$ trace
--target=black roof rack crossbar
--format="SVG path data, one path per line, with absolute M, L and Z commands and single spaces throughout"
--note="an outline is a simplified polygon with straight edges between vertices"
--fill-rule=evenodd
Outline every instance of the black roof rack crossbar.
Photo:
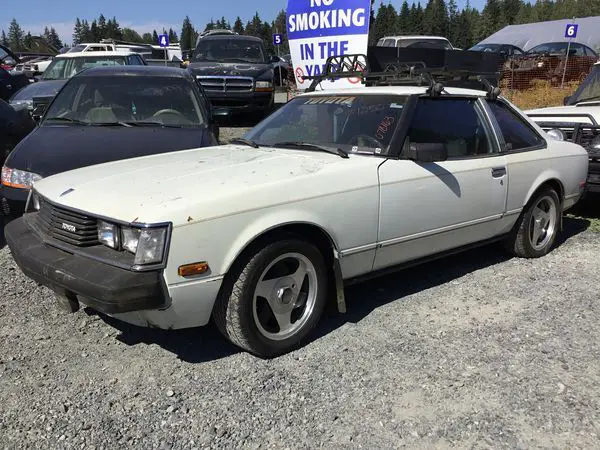
M 489 79 L 494 79 L 498 76 L 498 72 L 481 72 L 468 69 L 450 69 L 446 67 L 429 68 L 424 61 L 400 61 L 388 63 L 384 66 L 383 71 L 371 72 L 368 57 L 362 53 L 328 57 L 321 74 L 313 76 L 305 76 L 304 78 L 313 81 L 306 92 L 314 92 L 322 81 L 335 81 L 341 79 L 360 78 L 363 85 L 370 86 L 428 86 L 427 93 L 432 96 L 441 95 L 444 91 L 444 86 L 451 87 L 464 87 L 469 84 L 473 89 L 480 89 L 487 92 L 487 97 L 494 100 L 500 95 L 500 89 L 492 84 Z

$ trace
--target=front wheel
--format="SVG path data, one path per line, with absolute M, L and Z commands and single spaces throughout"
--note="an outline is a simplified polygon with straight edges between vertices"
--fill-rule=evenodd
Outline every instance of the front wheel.
M 285 353 L 297 347 L 308 334 L 314 329 L 322 314 L 327 296 L 327 273 L 322 255 L 315 246 L 307 242 L 294 238 L 271 243 L 254 254 L 243 259 L 226 279 L 224 287 L 213 313 L 214 320 L 221 332 L 234 344 L 252 353 L 262 357 L 271 357 Z
M 546 255 L 551 249 L 556 239 L 558 232 L 561 211 L 559 198 L 556 192 L 552 189 L 548 188 L 543 190 L 537 194 L 528 205 L 520 217 L 512 234 L 507 241 L 507 248 L 516 256 L 526 258 L 536 258 Z

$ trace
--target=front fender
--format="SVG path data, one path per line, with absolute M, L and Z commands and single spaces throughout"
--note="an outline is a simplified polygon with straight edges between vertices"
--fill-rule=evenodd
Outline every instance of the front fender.
M 276 229 L 289 225 L 301 225 L 301 224 L 314 226 L 322 230 L 329 238 L 335 250 L 339 250 L 338 241 L 332 229 L 326 224 L 326 220 L 313 211 L 308 211 L 295 208 L 288 208 L 280 210 L 267 212 L 253 218 L 240 229 L 239 233 L 229 248 L 218 272 L 223 274 L 227 273 L 234 262 L 245 249 L 253 242 L 261 236 Z

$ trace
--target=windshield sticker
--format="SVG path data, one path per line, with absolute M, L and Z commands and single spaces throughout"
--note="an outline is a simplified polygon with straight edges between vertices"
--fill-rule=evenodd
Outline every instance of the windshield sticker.
M 305 105 L 320 104 L 337 104 L 351 107 L 356 97 L 343 97 L 337 96 L 335 97 L 316 97 L 310 98 L 306 100 Z
M 393 109 L 401 109 L 405 106 L 402 104 L 396 103 L 392 103 L 391 105 L 390 103 L 390 108 Z
M 386 116 L 380 123 L 376 130 L 375 137 L 378 139 L 383 140 L 387 134 L 392 128 L 392 126 L 395 120 L 394 117 Z
M 375 154 L 380 154 L 382 153 L 382 149 L 380 148 L 375 148 Z
M 355 153 L 358 152 L 358 146 L 353 146 L 351 150 L 351 151 Z

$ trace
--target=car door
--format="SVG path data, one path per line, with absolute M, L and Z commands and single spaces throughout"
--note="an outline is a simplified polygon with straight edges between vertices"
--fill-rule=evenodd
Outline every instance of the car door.
M 499 143 L 487 116 L 484 105 L 476 98 L 442 97 L 436 98 L 424 97 L 419 99 L 410 123 L 399 159 L 388 159 L 379 167 L 380 191 L 380 215 L 378 243 L 374 266 L 374 270 L 380 269 L 491 238 L 499 234 L 501 227 L 501 219 L 506 207 L 507 185 L 507 172 L 505 156 L 499 153 Z M 423 163 L 401 158 L 412 143 L 444 143 L 450 155 L 446 161 Z
M 502 152 L 506 158 L 506 163 L 510 177 L 509 182 L 509 189 L 507 195 L 507 210 L 504 219 L 513 223 L 521 212 L 525 202 L 532 188 L 536 183 L 536 179 L 546 170 L 552 170 L 553 164 L 560 164 L 560 160 L 556 160 L 545 156 L 547 149 L 546 141 L 534 127 L 530 124 L 528 119 L 521 114 L 506 100 L 486 101 L 492 122 L 498 131 Z

